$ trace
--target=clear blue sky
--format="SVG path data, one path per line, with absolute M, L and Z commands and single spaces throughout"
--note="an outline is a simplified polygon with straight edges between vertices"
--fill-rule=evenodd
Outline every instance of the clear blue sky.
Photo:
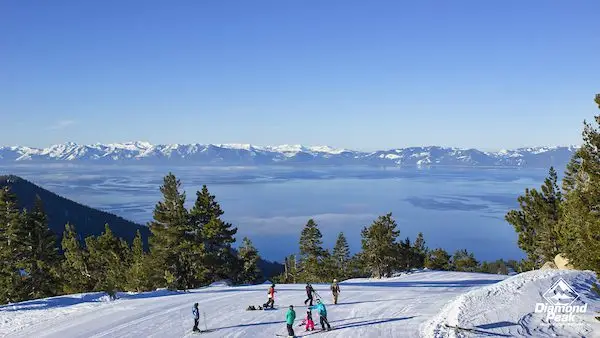
M 69 141 L 84 143 L 144 140 L 156 143 L 186 143 L 321 144 L 365 150 L 422 145 L 438 145 L 492 149 L 579 143 L 583 120 L 599 112 L 593 102 L 593 94 L 600 91 L 600 0 L 412 1 L 293 0 L 213 1 L 28 1 L 8 0 L 0 2 L 0 145 L 44 146 Z

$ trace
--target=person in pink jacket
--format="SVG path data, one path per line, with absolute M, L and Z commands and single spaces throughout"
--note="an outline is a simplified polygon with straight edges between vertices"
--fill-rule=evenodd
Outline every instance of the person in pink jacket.
M 312 312 L 311 310 L 307 310 L 306 319 L 305 317 L 300 326 L 305 325 L 306 332 L 307 331 L 314 331 L 315 328 L 313 319 L 312 318 Z

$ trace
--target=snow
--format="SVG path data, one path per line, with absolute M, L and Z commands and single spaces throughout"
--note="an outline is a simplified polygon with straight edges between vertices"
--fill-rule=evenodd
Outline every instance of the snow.
M 434 271 L 420 271 L 384 279 L 354 279 L 340 283 L 341 291 L 338 305 L 332 305 L 327 284 L 314 284 L 315 289 L 324 299 L 334 331 L 322 333 L 325 337 L 398 337 L 529 336 L 539 337 L 572 336 L 599 337 L 600 323 L 593 319 L 594 312 L 600 310 L 599 298 L 588 289 L 595 280 L 593 272 L 545 270 L 525 273 L 510 277 L 488 274 Z M 201 314 L 200 327 L 212 330 L 201 337 L 270 337 L 285 333 L 285 312 L 290 304 L 294 304 L 297 316 L 295 328 L 297 336 L 305 336 L 304 329 L 298 326 L 306 312 L 304 284 L 276 285 L 276 311 L 245 311 L 249 305 L 259 306 L 265 302 L 268 283 L 259 285 L 231 287 L 219 282 L 213 286 L 186 292 L 174 292 L 165 290 L 143 293 L 120 293 L 117 301 L 110 301 L 102 292 L 63 296 L 25 302 L 0 307 L 0 337 L 187 337 L 193 324 L 191 313 L 193 303 L 198 302 Z M 579 299 L 589 305 L 588 313 L 575 324 L 549 325 L 541 315 L 534 313 L 535 304 L 544 301 L 542 296 L 559 278 L 563 278 L 580 295 Z M 447 328 L 444 324 L 477 329 L 466 333 Z M 318 326 L 318 315 L 313 312 L 313 318 Z
M 445 306 L 438 315 L 423 325 L 421 331 L 423 337 L 461 337 L 484 336 L 517 337 L 525 336 L 542 337 L 600 337 L 600 322 L 593 318 L 600 309 L 600 297 L 589 290 L 596 281 L 595 273 L 588 271 L 546 270 L 537 270 L 516 275 L 501 282 L 470 291 L 460 296 Z M 573 305 L 580 306 L 588 303 L 587 313 L 577 316 L 574 322 L 566 323 L 560 323 L 553 320 L 548 321 L 545 313 L 535 313 L 536 303 L 546 303 L 543 295 L 561 278 L 579 294 Z M 445 327 L 445 324 L 457 327 L 475 329 L 475 331 L 468 332 Z
M 298 335 L 302 337 L 303 329 L 298 326 L 306 311 L 304 285 L 276 285 L 276 311 L 245 311 L 249 305 L 260 305 L 267 301 L 266 295 L 268 284 L 236 287 L 216 286 L 185 292 L 171 292 L 164 290 L 139 294 L 121 293 L 116 301 L 109 302 L 101 293 L 64 296 L 26 302 L 0 307 L 0 336 L 25 337 L 184 337 L 193 325 L 191 313 L 193 303 L 198 302 L 200 310 L 206 317 L 206 328 L 216 330 L 201 337 L 270 337 L 285 333 L 285 311 L 290 304 L 295 305 L 297 317 L 295 329 Z M 328 337 L 418 337 L 420 324 L 435 315 L 444 304 L 466 291 L 499 281 L 507 277 L 498 275 L 427 271 L 382 280 L 368 279 L 356 279 L 342 282 L 339 303 L 332 305 L 328 285 L 315 283 L 314 288 L 324 299 L 332 326 L 338 329 L 324 334 Z M 201 314 L 201 326 L 204 330 L 204 319 Z M 318 324 L 318 316 L 313 312 L 314 318 Z

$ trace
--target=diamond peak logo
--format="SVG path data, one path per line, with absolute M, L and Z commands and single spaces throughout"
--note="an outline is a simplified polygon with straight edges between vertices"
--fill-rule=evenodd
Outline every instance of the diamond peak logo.
M 550 287 L 542 296 L 551 304 L 557 306 L 566 306 L 570 305 L 579 298 L 579 295 L 574 291 L 572 287 L 561 278 Z

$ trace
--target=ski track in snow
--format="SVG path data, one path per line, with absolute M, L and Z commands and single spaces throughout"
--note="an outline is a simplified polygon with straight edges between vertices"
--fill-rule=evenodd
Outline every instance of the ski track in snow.
M 233 287 L 217 286 L 182 292 L 159 291 L 137 294 L 120 293 L 120 299 L 110 302 L 100 293 L 64 296 L 25 302 L 0 307 L 0 337 L 88 337 L 92 338 L 111 337 L 274 337 L 278 334 L 286 336 L 285 314 L 290 303 L 295 306 L 296 318 L 294 328 L 298 337 L 402 337 L 471 337 L 479 334 L 470 332 L 463 334 L 442 328 L 443 324 L 466 325 L 497 322 L 505 315 L 509 317 L 526 307 L 533 307 L 541 295 L 535 287 L 551 283 L 552 272 L 525 274 L 514 277 L 486 274 L 432 271 L 424 271 L 387 279 L 356 279 L 342 282 L 339 304 L 333 305 L 327 284 L 314 284 L 327 306 L 328 316 L 334 331 L 319 333 L 313 332 L 305 333 L 304 328 L 298 326 L 306 313 L 304 285 L 277 285 L 276 311 L 245 311 L 248 305 L 260 305 L 266 302 L 267 285 Z M 524 315 L 511 332 L 512 336 L 553 336 L 561 330 L 539 322 L 535 317 Z M 191 310 L 194 302 L 198 302 L 200 311 L 200 329 L 208 328 L 209 332 L 198 335 L 191 333 L 193 322 Z M 527 304 L 512 312 L 507 309 L 524 290 L 529 290 L 524 299 Z M 591 275 L 581 272 L 572 272 L 574 282 L 585 283 Z M 313 311 L 316 328 L 320 327 L 318 315 Z M 492 299 L 500 303 L 492 304 L 485 299 Z M 494 333 L 503 332 L 492 329 L 487 331 Z M 501 296 L 505 294 L 514 298 Z

